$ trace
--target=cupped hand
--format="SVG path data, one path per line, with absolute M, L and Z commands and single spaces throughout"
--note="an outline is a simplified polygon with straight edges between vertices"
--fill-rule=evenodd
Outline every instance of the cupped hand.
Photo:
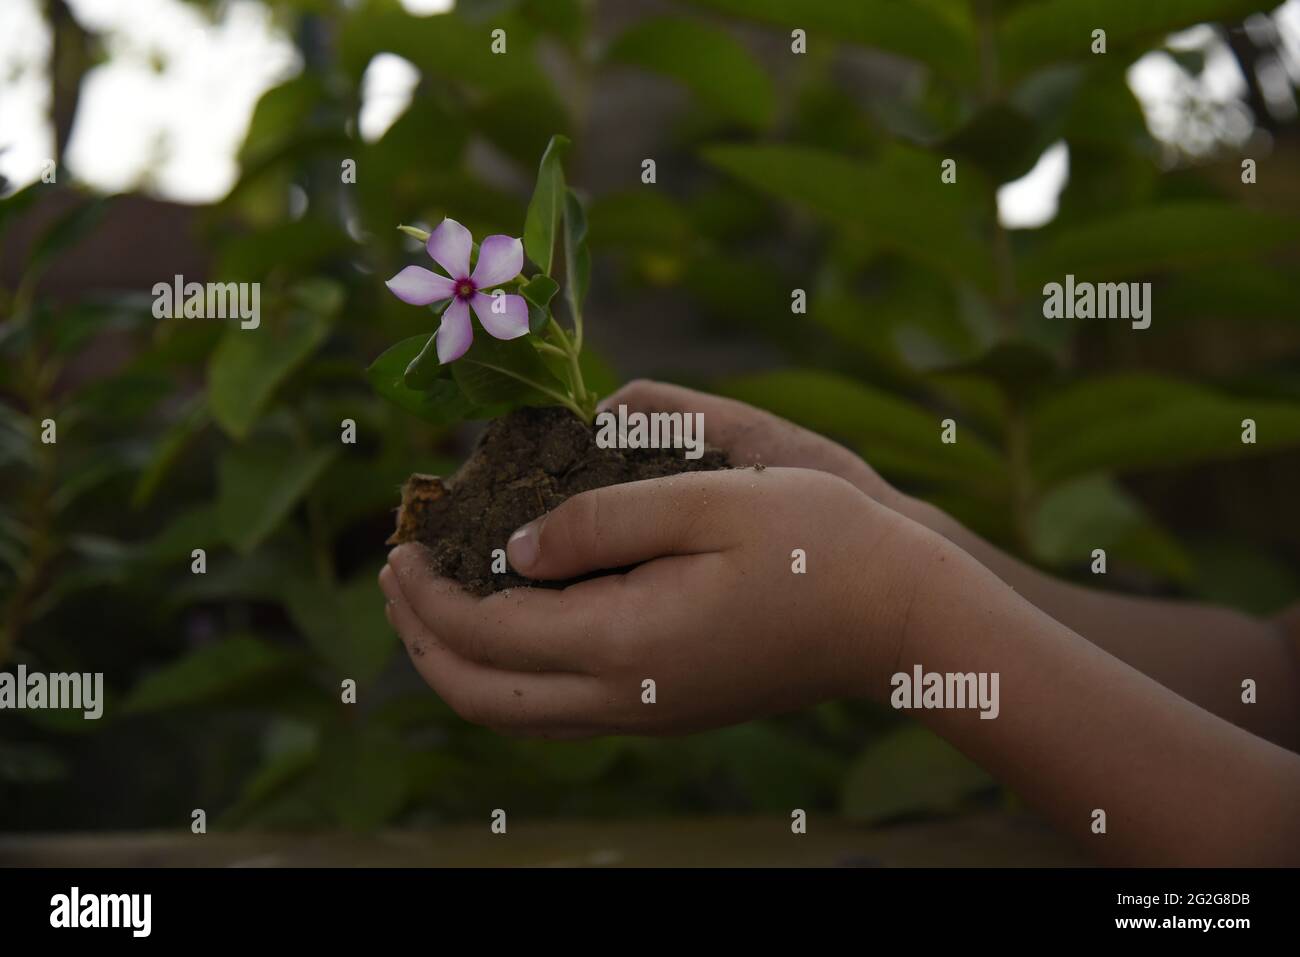
M 770 468 L 694 473 L 603 488 L 576 496 L 515 534 L 506 549 L 512 567 L 531 578 L 564 580 L 602 570 L 634 568 L 580 582 L 561 590 L 520 587 L 479 599 L 432 573 L 421 545 L 394 548 L 380 577 L 389 616 L 422 676 L 463 718 L 507 732 L 548 736 L 676 733 L 719 726 L 886 686 L 883 677 L 895 664 L 916 583 L 945 546 L 942 540 L 833 475 L 808 469 Z
M 839 476 L 882 503 L 893 507 L 901 495 L 858 455 L 832 440 L 765 411 L 739 401 L 647 379 L 637 379 L 629 382 L 600 403 L 600 408 L 616 411 L 620 405 L 626 405 L 629 412 L 700 412 L 703 416 L 705 441 L 710 445 L 726 451 L 736 466 L 756 464 L 813 469 Z

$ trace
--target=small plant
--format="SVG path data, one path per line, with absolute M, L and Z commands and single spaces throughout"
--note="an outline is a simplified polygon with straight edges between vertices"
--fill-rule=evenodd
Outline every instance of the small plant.
M 561 163 L 570 141 L 553 135 L 540 161 L 536 187 L 526 213 L 522 240 L 495 234 L 476 245 L 469 230 L 451 218 L 444 219 L 432 232 L 406 225 L 397 228 L 425 243 L 430 256 L 447 275 L 410 264 L 386 283 L 401 301 L 428 308 L 441 320 L 435 332 L 406 339 L 384 352 L 368 370 L 375 390 L 410 412 L 437 423 L 495 417 L 521 405 L 556 405 L 566 407 L 587 424 L 592 421 L 597 398 L 585 385 L 580 362 L 583 342 L 582 306 L 589 283 L 590 265 L 584 209 L 574 191 L 567 187 Z M 553 307 L 562 288 L 570 328 L 561 326 Z M 534 268 L 532 276 L 524 275 L 524 252 Z M 475 335 L 474 318 L 488 335 Z

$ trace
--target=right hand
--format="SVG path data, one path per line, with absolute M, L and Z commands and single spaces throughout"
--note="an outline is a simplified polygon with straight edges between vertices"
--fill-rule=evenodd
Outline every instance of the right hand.
M 827 438 L 772 414 L 738 401 L 646 379 L 637 379 L 626 384 L 600 403 L 599 409 L 616 411 L 620 404 L 626 405 L 629 412 L 703 412 L 707 444 L 727 452 L 734 466 L 760 464 L 764 466 L 805 468 L 826 472 L 846 480 L 886 507 L 898 507 L 903 496 L 852 451 Z

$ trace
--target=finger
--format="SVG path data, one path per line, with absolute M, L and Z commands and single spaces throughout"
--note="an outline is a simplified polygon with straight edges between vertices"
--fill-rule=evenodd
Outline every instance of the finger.
M 599 404 L 596 410 L 616 412 L 620 405 L 625 405 L 629 412 L 687 412 L 703 414 L 706 427 L 710 433 L 710 444 L 731 453 L 734 459 L 739 450 L 735 446 L 744 429 L 745 422 L 766 415 L 758 410 L 738 402 L 672 384 L 638 378 L 626 384 Z
M 618 620 L 612 596 L 595 587 L 576 592 L 529 588 L 508 589 L 480 599 L 469 594 L 455 582 L 436 576 L 430 565 L 427 550 L 413 543 L 393 548 L 388 557 L 394 585 L 424 625 L 460 656 L 486 666 L 524 672 L 566 672 L 578 674 L 599 674 L 609 662 L 610 624 Z
M 595 678 L 568 674 L 528 674 L 486 667 L 460 657 L 427 628 L 404 598 L 391 567 L 380 572 L 380 586 L 387 598 L 386 614 L 403 641 L 417 671 L 448 705 L 467 721 L 513 732 L 580 735 L 597 726 L 605 702 Z
M 696 554 L 729 548 L 736 530 L 721 519 L 729 509 L 730 493 L 736 484 L 733 471 L 691 473 L 604 487 L 573 496 L 552 511 L 517 530 L 507 542 L 507 559 L 517 572 L 538 579 L 566 579 L 601 570 L 616 569 L 663 556 Z
M 628 383 L 601 403 L 599 410 L 616 411 L 620 404 L 626 405 L 629 412 L 698 412 L 702 414 L 708 444 L 725 451 L 735 466 L 752 465 L 810 467 L 839 473 L 859 465 L 861 461 L 848 450 L 831 441 L 770 413 L 739 401 L 656 381 L 640 379 Z

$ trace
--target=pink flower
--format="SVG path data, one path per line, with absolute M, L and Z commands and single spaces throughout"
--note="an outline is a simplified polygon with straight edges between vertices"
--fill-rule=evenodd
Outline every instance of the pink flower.
M 487 236 L 482 242 L 477 263 L 471 276 L 469 264 L 473 241 L 469 229 L 447 217 L 434 229 L 426 243 L 427 252 L 449 275 L 444 276 L 418 266 L 407 266 L 385 284 L 402 301 L 415 305 L 427 305 L 441 300 L 452 299 L 444 312 L 435 343 L 440 363 L 444 364 L 460 358 L 470 347 L 473 335 L 469 311 L 471 306 L 486 331 L 496 339 L 509 340 L 528 334 L 529 318 L 526 302 L 521 296 L 499 293 L 489 296 L 483 290 L 505 283 L 519 274 L 523 266 L 522 240 L 502 235 Z

